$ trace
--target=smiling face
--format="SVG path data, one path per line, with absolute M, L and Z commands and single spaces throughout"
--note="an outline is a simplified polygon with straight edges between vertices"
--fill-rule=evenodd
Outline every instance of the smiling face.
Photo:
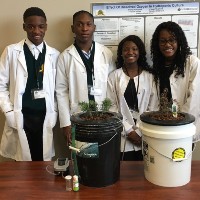
M 75 17 L 73 25 L 71 26 L 73 34 L 74 32 L 76 36 L 75 38 L 77 43 L 87 43 L 92 41 L 93 39 L 93 34 L 95 30 L 96 26 L 94 24 L 93 18 L 86 13 L 82 13 Z
M 27 17 L 23 25 L 23 30 L 27 32 L 27 36 L 30 41 L 37 46 L 43 42 L 43 39 L 45 35 L 46 29 L 47 31 L 47 26 L 45 18 L 44 18 L 40 16 L 30 16 L 28 17 Z
M 132 64 L 137 63 L 137 61 L 139 57 L 139 50 L 137 46 L 134 42 L 130 41 L 126 41 L 123 45 L 122 51 L 122 55 L 124 62 L 124 64 Z
M 175 35 L 174 35 L 170 32 L 167 30 L 164 29 L 160 31 L 159 38 L 159 46 L 160 50 L 164 57 L 165 57 L 166 61 L 167 62 L 171 63 L 174 60 L 178 46 L 177 41 Z

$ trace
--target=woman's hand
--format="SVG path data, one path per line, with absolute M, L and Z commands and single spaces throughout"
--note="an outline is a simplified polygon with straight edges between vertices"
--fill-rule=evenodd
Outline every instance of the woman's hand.
M 131 141 L 134 145 L 138 146 L 141 146 L 142 142 L 142 140 L 140 136 L 139 136 L 134 130 L 130 132 L 127 137 L 129 141 Z

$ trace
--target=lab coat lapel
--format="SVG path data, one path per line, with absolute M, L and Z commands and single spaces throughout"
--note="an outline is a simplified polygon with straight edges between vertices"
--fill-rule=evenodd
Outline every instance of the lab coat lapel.
M 120 103 L 121 105 L 120 106 L 122 115 L 125 116 L 125 117 L 128 121 L 130 124 L 135 125 L 135 123 L 131 114 L 129 108 L 123 95 L 121 93 L 120 98 Z
M 72 45 L 69 50 L 69 52 L 82 66 L 85 67 L 85 66 L 77 50 L 76 51 L 76 47 L 73 45 Z
M 18 60 L 21 64 L 21 65 L 26 72 L 27 72 L 27 68 L 26 63 L 25 56 L 23 48 L 24 42 L 26 40 L 23 40 L 21 41 L 16 45 L 15 50 L 19 52 L 19 55 L 17 59 L 18 59 Z
M 21 64 L 21 65 L 27 73 L 27 68 L 26 63 L 25 56 L 23 51 L 22 50 L 19 54 L 19 55 L 18 59 Z
M 177 98 L 177 92 L 173 92 L 175 91 L 179 91 L 175 89 L 177 87 L 177 83 L 175 83 L 179 80 L 175 77 L 175 73 L 173 72 L 170 77 L 169 80 L 170 78 L 170 83 L 172 98 L 175 99 Z

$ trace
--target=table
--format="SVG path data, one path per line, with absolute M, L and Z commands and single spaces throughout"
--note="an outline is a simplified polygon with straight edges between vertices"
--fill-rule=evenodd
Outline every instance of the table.
M 47 171 L 46 167 L 49 171 L 53 170 L 53 162 L 4 162 L 0 163 L 0 200 L 27 200 L 31 199 L 44 200 L 61 200 L 59 199 L 72 200 L 90 199 L 99 200 L 115 199 L 119 200 L 123 199 L 144 200 L 180 200 L 196 200 L 200 199 L 200 161 L 192 161 L 192 173 L 191 180 L 187 185 L 179 187 L 170 188 L 157 186 L 147 181 L 144 176 L 143 169 L 143 163 L 139 161 L 123 161 L 121 164 L 121 171 L 120 180 L 114 184 L 106 187 L 96 188 L 80 185 L 80 189 L 78 192 L 70 191 L 71 192 L 65 191 L 65 179 L 61 176 L 55 176 Z

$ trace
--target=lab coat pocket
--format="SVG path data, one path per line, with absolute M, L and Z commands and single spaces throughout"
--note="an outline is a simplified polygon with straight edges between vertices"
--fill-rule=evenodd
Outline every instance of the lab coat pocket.
M 142 109 L 142 112 L 145 111 L 146 107 L 147 108 L 150 96 L 150 92 L 144 89 L 139 89 L 137 97 L 138 97 L 138 105 L 140 112 Z
M 11 112 L 5 113 L 5 114 L 7 125 L 12 128 L 16 129 L 17 128 L 15 118 L 14 111 L 9 111 Z
M 45 119 L 47 127 L 51 127 L 52 128 L 56 125 L 58 113 L 54 111 L 53 113 L 46 113 L 46 118 Z

